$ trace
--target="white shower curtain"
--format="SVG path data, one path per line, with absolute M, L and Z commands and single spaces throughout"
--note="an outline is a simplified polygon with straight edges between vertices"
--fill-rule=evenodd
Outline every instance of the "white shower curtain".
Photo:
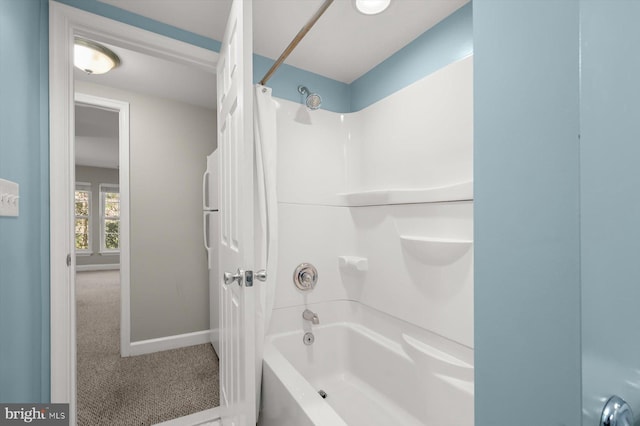
M 255 203 L 257 212 L 255 224 L 256 258 L 256 269 L 266 269 L 267 275 L 266 282 L 256 282 L 259 303 L 256 318 L 256 417 L 259 412 L 263 352 L 265 337 L 268 329 L 274 303 L 278 257 L 278 211 L 276 187 L 277 155 L 276 107 L 271 95 L 271 89 L 257 84 L 255 88 L 254 113 L 254 135 L 256 174 L 255 185 Z

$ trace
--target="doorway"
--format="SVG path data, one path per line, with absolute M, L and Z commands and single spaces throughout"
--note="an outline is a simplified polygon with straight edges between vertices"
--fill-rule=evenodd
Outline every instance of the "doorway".
M 75 168 L 77 186 L 87 180 L 97 214 L 93 215 L 93 238 L 85 238 L 78 241 L 91 240 L 92 251 L 99 258 L 114 257 L 115 251 L 126 246 L 122 272 L 122 292 L 116 271 L 87 271 L 87 266 L 95 266 L 94 270 L 104 269 L 107 265 L 86 265 L 87 253 L 76 256 L 77 392 L 77 420 L 80 425 L 154 424 L 209 409 L 218 404 L 218 360 L 209 342 L 185 342 L 158 326 L 159 332 L 169 335 L 150 341 L 143 335 L 145 322 L 163 325 L 157 315 L 170 317 L 171 309 L 160 296 L 173 279 L 186 281 L 183 295 L 187 293 L 189 284 L 202 294 L 206 287 L 206 270 L 200 216 L 202 171 L 195 170 L 204 166 L 204 154 L 208 153 L 215 128 L 206 125 L 197 132 L 198 123 L 207 122 L 214 111 L 130 90 L 98 84 L 92 78 L 76 78 L 76 164 L 81 160 L 84 166 Z M 121 126 L 123 143 L 120 186 L 133 195 L 119 198 L 126 203 L 127 225 L 121 234 L 121 245 L 107 235 L 107 222 L 115 223 L 119 195 L 111 172 L 118 172 L 118 162 L 109 163 L 110 153 L 104 146 L 110 144 L 109 129 L 100 132 L 102 126 L 118 127 L 118 121 L 111 117 L 115 112 L 106 108 L 109 100 L 95 95 L 119 98 L 124 113 L 130 110 L 134 117 Z M 180 309 L 180 297 L 169 292 L 170 303 L 184 316 L 197 317 L 196 305 L 189 306 L 190 313 Z M 204 293 L 200 306 L 201 316 L 208 317 L 209 307 Z M 191 130 L 189 141 L 178 141 L 177 136 Z M 202 331 L 194 336 L 209 336 L 207 324 L 201 324 Z M 126 64 L 140 68 L 141 64 L 130 57 Z M 142 303 L 136 303 L 135 296 L 147 292 Z M 127 53 L 115 46 L 108 46 L 120 55 Z M 83 147 L 91 142 L 97 144 L 86 151 Z M 88 107 L 97 119 L 89 120 Z M 182 170 L 178 163 L 184 163 L 189 170 Z M 80 90 L 94 95 L 78 95 Z M 85 129 L 84 122 L 88 120 L 90 129 Z M 118 342 L 120 327 L 123 338 Z M 168 228 L 166 224 L 182 223 Z M 177 347 L 166 346 L 177 341 Z M 127 172 L 134 180 L 125 179 Z M 177 228 L 181 235 L 172 235 Z M 79 108 L 78 99 L 85 101 Z M 168 171 L 166 164 L 174 164 Z
M 77 35 L 127 47 L 153 56 L 172 60 L 184 65 L 193 66 L 214 74 L 217 53 L 128 26 L 57 3 L 52 3 L 50 8 L 51 86 L 51 127 L 50 131 L 51 173 L 51 369 L 51 402 L 70 402 L 71 424 L 75 424 L 76 400 L 76 337 L 74 332 L 76 325 L 74 274 L 76 263 L 72 256 L 74 245 L 73 236 L 73 202 L 71 198 L 75 188 L 75 181 L 72 169 L 74 150 L 73 142 L 74 120 L 73 104 L 72 55 L 73 36 Z M 121 163 L 121 170 L 125 169 Z
M 75 185 L 74 195 L 84 191 L 90 203 L 87 212 L 87 224 L 86 235 L 79 235 L 77 213 L 78 202 L 76 200 L 74 243 L 76 266 L 75 270 L 102 270 L 115 269 L 119 270 L 120 303 L 120 322 L 119 326 L 120 356 L 129 356 L 130 336 L 130 253 L 129 234 L 130 230 L 129 193 L 129 103 L 121 101 L 76 92 L 74 111 L 75 133 L 73 174 Z M 78 238 L 87 240 L 86 244 L 79 244 Z M 88 261 L 79 256 L 93 258 Z M 114 213 L 107 213 L 110 206 Z

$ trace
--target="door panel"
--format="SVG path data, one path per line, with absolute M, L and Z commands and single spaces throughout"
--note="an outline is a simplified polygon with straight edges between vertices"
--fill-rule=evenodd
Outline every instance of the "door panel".
M 255 325 L 256 297 L 251 276 L 243 272 L 253 269 L 253 193 L 252 70 L 252 35 L 251 2 L 234 0 L 226 28 L 217 69 L 218 111 L 218 140 L 221 158 L 220 209 L 221 222 L 220 237 L 220 354 L 220 376 L 222 419 L 224 425 L 244 426 L 256 424 L 255 401 Z M 225 284 L 223 273 L 236 275 L 235 279 Z
M 204 212 L 206 222 L 207 242 L 214 245 L 207 250 L 208 254 L 209 268 L 209 288 L 210 316 L 210 327 L 211 333 L 210 340 L 217 354 L 221 354 L 219 342 L 220 338 L 219 326 L 220 322 L 220 290 L 219 288 L 222 284 L 220 280 L 221 273 L 218 262 L 219 253 L 218 246 L 220 239 L 219 232 L 219 213 L 215 211 Z

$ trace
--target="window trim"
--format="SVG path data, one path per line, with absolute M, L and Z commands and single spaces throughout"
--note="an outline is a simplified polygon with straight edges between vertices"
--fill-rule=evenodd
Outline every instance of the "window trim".
M 119 184 L 102 183 L 99 185 L 100 201 L 100 209 L 99 213 L 100 221 L 100 244 L 99 253 L 106 255 L 116 255 L 120 253 L 120 247 L 117 249 L 110 249 L 106 248 L 106 228 L 105 224 L 107 220 L 113 218 L 105 216 L 105 198 L 107 193 L 116 193 L 120 194 Z M 120 223 L 121 219 L 121 214 L 116 218 Z M 118 202 L 121 208 L 121 201 L 119 197 Z

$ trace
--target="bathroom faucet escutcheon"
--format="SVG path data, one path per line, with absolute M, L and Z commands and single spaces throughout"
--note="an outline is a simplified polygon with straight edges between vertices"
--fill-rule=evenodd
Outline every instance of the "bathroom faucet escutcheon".
M 303 319 L 310 321 L 315 325 L 319 324 L 319 319 L 317 314 L 306 308 L 302 315 Z
M 310 291 L 314 289 L 317 283 L 318 279 L 318 272 L 316 268 L 311 264 L 307 263 L 302 263 L 295 269 L 293 277 L 294 283 L 299 290 L 305 291 Z

